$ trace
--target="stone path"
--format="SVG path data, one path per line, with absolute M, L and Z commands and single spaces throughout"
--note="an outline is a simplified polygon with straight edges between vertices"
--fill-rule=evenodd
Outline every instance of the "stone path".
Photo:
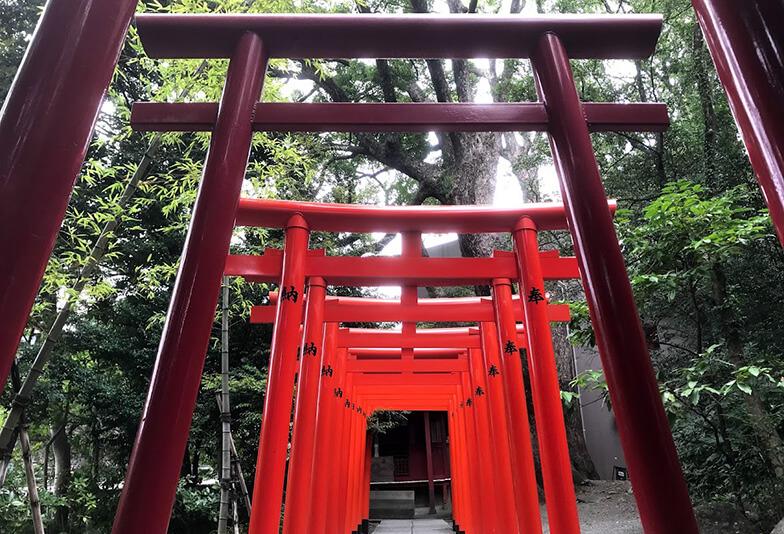
M 374 534 L 453 534 L 453 530 L 444 520 L 438 519 L 416 519 L 412 520 L 385 520 L 374 530 Z

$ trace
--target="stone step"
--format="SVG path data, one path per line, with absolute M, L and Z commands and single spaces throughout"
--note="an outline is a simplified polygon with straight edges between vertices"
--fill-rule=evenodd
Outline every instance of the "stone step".
M 398 519 L 394 520 L 383 520 L 375 530 L 373 534 L 454 534 L 453 530 L 446 521 L 439 519 L 427 519 L 401 520 Z

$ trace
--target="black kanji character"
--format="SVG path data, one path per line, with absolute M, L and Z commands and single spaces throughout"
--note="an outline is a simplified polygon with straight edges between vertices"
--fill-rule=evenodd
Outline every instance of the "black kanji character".
M 532 302 L 537 305 L 539 302 L 546 300 L 539 288 L 533 287 L 530 292 L 528 298 L 528 302 Z
M 491 377 L 494 377 L 500 374 L 500 372 L 496 366 L 492 364 L 488 372 Z
M 298 298 L 298 293 L 293 285 L 287 290 L 283 288 L 280 295 L 282 300 L 290 300 L 296 302 Z
M 349 399 L 346 399 L 344 404 L 346 408 L 350 408 L 352 404 Z
M 317 348 L 313 342 L 309 342 L 311 343 L 306 345 L 305 346 L 302 350 L 303 355 L 307 355 L 309 354 L 313 356 L 317 356 Z
M 465 405 L 468 407 L 471 407 L 473 403 L 472 399 L 470 398 L 469 398 L 465 401 Z
M 334 391 L 335 396 L 341 398 L 343 397 L 343 390 L 340 388 L 335 388 Z
M 330 364 L 326 366 L 322 366 L 321 373 L 322 376 L 329 376 L 329 377 L 333 376 L 333 369 Z
M 475 395 L 477 396 L 481 396 L 484 395 L 484 391 L 481 387 L 477 387 L 475 391 Z
M 512 354 L 517 353 L 518 349 L 513 341 L 509 340 L 507 340 L 505 345 L 504 352 L 506 354 Z

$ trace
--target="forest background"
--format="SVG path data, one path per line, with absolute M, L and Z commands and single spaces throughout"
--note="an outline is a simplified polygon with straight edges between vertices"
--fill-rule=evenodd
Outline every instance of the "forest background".
M 616 224 L 677 445 L 693 498 L 701 513 L 729 509 L 765 533 L 784 513 L 784 339 L 778 317 L 784 316 L 784 253 L 773 234 L 764 204 L 688 0 L 507 0 L 501 1 L 349 0 L 164 0 L 139 2 L 139 12 L 412 12 L 533 14 L 538 13 L 663 13 L 665 27 L 655 56 L 645 61 L 573 61 L 579 94 L 584 101 L 661 101 L 668 104 L 673 125 L 663 134 L 602 133 L 592 136 L 608 195 L 620 199 Z M 129 130 L 129 108 L 134 101 L 217 101 L 225 75 L 226 61 L 154 61 L 147 58 L 132 27 L 17 357 L 16 376 L 27 377 L 53 323 L 65 307 L 71 313 L 61 338 L 45 347 L 51 357 L 23 413 L 45 522 L 48 532 L 108 532 L 138 423 L 209 138 L 208 134 L 139 134 Z M 371 204 L 502 204 L 560 200 L 545 136 L 538 134 L 465 133 L 437 135 L 255 134 L 244 194 L 255 197 Z M 264 91 L 264 101 L 508 102 L 537 100 L 527 61 L 276 61 L 271 62 Z M 213 532 L 216 527 L 221 422 L 214 395 L 220 384 L 220 325 L 218 313 L 187 450 L 170 532 Z M 270 328 L 248 324 L 249 306 L 266 302 L 269 287 L 232 280 L 230 316 L 232 425 L 242 467 L 252 482 L 269 350 Z M 44 3 L 40 0 L 0 1 L 0 98 L 4 99 Z M 559 371 L 577 479 L 596 475 L 581 438 L 577 386 L 604 388 L 600 373 L 575 375 L 568 346 L 559 344 Z M 0 533 L 33 531 L 20 448 L 3 451 L 12 460 L 0 496 Z M 310 244 L 334 254 L 394 253 L 395 237 L 314 234 Z M 571 301 L 574 315 L 568 339 L 575 343 L 592 344 L 585 306 L 575 285 L 561 284 L 549 288 L 555 299 Z M 234 236 L 233 252 L 254 253 L 282 244 L 280 231 L 243 230 Z M 484 256 L 509 245 L 499 236 L 459 236 L 463 256 Z M 572 254 L 568 233 L 545 233 L 541 246 Z M 0 396 L 0 421 L 7 419 L 17 382 Z M 379 432 L 395 418 L 376 421 Z M 487 288 L 465 288 L 463 292 L 484 292 Z

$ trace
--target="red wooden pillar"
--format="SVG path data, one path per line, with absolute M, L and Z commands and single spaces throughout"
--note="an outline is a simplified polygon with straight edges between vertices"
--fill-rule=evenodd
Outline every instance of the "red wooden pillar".
M 434 484 L 432 450 L 430 412 L 425 410 L 424 415 L 424 428 L 426 456 L 426 462 L 428 482 L 428 490 L 429 512 L 431 514 L 436 514 L 435 501 L 435 495 Z
M 469 356 L 473 403 L 472 414 L 473 412 L 478 450 L 477 458 L 479 467 L 478 471 L 481 495 L 482 511 L 477 517 L 481 522 L 483 530 L 488 534 L 507 534 L 510 525 L 501 520 L 505 515 L 502 511 L 507 504 L 501 500 L 511 496 L 500 495 L 495 486 L 495 468 L 493 460 L 496 448 L 491 439 L 490 420 L 490 413 L 487 397 L 487 386 L 483 363 L 483 357 L 480 349 L 472 349 Z M 516 525 L 516 521 L 511 524 Z
M 373 445 L 373 434 L 368 432 L 366 437 L 367 441 L 366 445 L 365 466 L 365 472 L 362 502 L 362 520 L 363 532 L 367 532 L 369 528 L 369 515 L 370 489 L 372 469 Z M 368 415 L 372 414 L 372 410 L 368 409 Z
M 136 6 L 136 0 L 48 0 L 0 113 L 0 311 L 0 393 L 2 391 L 66 210 L 72 189 L 88 148 L 97 116 L 123 44 L 125 35 Z
M 345 531 L 355 533 L 357 522 L 355 505 L 356 503 L 356 494 L 358 474 L 360 452 L 359 427 L 358 415 L 356 412 L 356 398 L 354 392 L 351 395 L 351 404 L 347 408 L 349 418 L 351 422 L 351 431 L 349 435 L 348 465 L 347 474 L 347 485 L 345 506 L 346 512 Z
M 471 523 L 470 518 L 471 510 L 467 500 L 468 478 L 469 478 L 467 465 L 468 457 L 464 427 L 464 396 L 459 390 L 456 397 L 453 401 L 450 416 L 449 438 L 451 475 L 452 483 L 452 513 L 454 524 L 463 525 L 467 528 Z
M 312 471 L 311 507 L 308 514 L 310 532 L 319 532 L 323 530 L 327 533 L 327 506 L 330 484 L 335 476 L 333 458 L 335 454 L 334 443 L 337 438 L 335 431 L 335 398 L 334 391 L 338 382 L 336 356 L 336 347 L 338 323 L 328 323 L 325 330 L 323 363 L 320 372 L 320 382 L 318 396 L 315 436 L 315 447 Z
M 479 446 L 479 438 L 476 431 L 476 422 L 477 414 L 475 409 L 476 405 L 474 401 L 474 390 L 471 384 L 471 378 L 470 373 L 464 373 L 463 386 L 466 393 L 463 413 L 465 417 L 464 424 L 466 439 L 466 456 L 469 473 L 469 480 L 468 496 L 471 503 L 471 523 L 467 525 L 460 525 L 467 532 L 475 531 L 479 534 L 489 534 L 491 530 L 487 518 L 493 511 L 492 499 L 494 495 L 486 493 L 482 481 L 482 466 L 480 461 L 481 453 Z
M 210 335 L 224 266 L 232 233 L 236 209 L 250 149 L 252 113 L 260 93 L 266 65 L 266 57 L 259 36 L 247 32 L 239 41 L 231 60 L 219 111 L 166 321 L 146 402 L 113 528 L 113 533 L 165 532 L 169 521 Z
M 367 440 L 367 429 L 366 418 L 360 412 L 355 415 L 358 425 L 358 453 L 356 461 L 356 478 L 354 490 L 354 527 L 357 532 L 361 532 L 361 527 L 363 515 L 362 506 L 362 499 L 365 477 L 365 471 Z
M 422 256 L 422 244 L 421 233 L 417 232 L 405 232 L 401 234 L 401 256 L 405 258 L 417 258 Z M 417 286 L 403 286 L 401 289 L 401 305 L 415 305 L 418 301 L 418 290 Z M 402 331 L 404 335 L 411 335 L 415 334 L 416 328 L 416 323 L 407 321 L 402 323 Z M 402 348 L 402 359 L 413 359 L 414 355 L 413 348 Z
M 462 460 L 464 456 L 459 449 L 459 433 L 457 427 L 456 414 L 458 401 L 454 398 L 451 402 L 448 414 L 448 421 L 449 449 L 451 473 L 451 501 L 452 517 L 454 522 L 459 523 L 463 510 L 463 503 L 461 499 L 462 481 Z
M 352 379 L 350 373 L 346 373 L 344 381 L 343 380 L 345 392 L 340 409 L 341 418 L 343 419 L 343 427 L 338 454 L 339 467 L 338 480 L 339 483 L 336 496 L 337 518 L 338 530 L 339 534 L 347 534 L 348 516 L 347 506 L 349 482 L 350 457 L 352 442 L 352 434 L 354 427 L 350 407 L 352 391 Z
M 490 323 L 480 323 L 480 332 L 482 343 L 482 352 L 477 354 L 483 356 L 483 364 L 486 386 L 486 400 L 488 407 L 490 433 L 494 450 L 492 458 L 493 462 L 493 474 L 499 510 L 499 523 L 506 526 L 504 531 L 534 534 L 535 530 L 528 530 L 537 523 L 530 524 L 530 510 L 517 507 L 516 490 L 513 475 L 506 407 L 503 378 L 500 366 L 499 348 L 494 325 Z M 529 481 L 520 479 L 517 486 L 525 486 Z M 536 508 L 536 516 L 538 517 L 538 498 L 532 503 Z M 536 483 L 534 479 L 534 494 L 536 497 Z M 522 501 L 522 506 L 531 504 Z
M 316 413 L 321 370 L 324 353 L 324 310 L 326 287 L 322 277 L 309 278 L 306 311 L 306 318 L 300 360 L 293 432 L 290 455 L 284 514 L 284 534 L 295 534 L 306 531 L 312 507 L 310 501 L 315 439 Z
M 347 429 L 344 402 L 348 397 L 346 391 L 346 379 L 345 365 L 347 354 L 346 348 L 342 348 L 337 351 L 336 358 L 336 374 L 337 378 L 332 393 L 332 419 L 334 423 L 333 442 L 330 448 L 331 455 L 326 458 L 330 465 L 331 477 L 329 482 L 327 498 L 326 534 L 345 534 L 340 523 L 340 496 L 342 489 L 342 479 L 345 469 L 344 463 L 345 451 L 345 437 Z
M 517 345 L 517 331 L 512 300 L 511 285 L 509 279 L 493 279 L 493 299 L 497 330 L 497 339 L 501 350 L 500 367 L 505 388 L 512 455 L 512 464 L 515 475 L 515 492 L 517 499 L 518 513 L 521 519 L 521 530 L 525 532 L 540 533 L 542 529 L 528 410 L 525 395 L 522 362 L 522 351 Z
M 659 392 L 621 252 L 606 203 L 606 197 L 565 48 L 557 36 L 549 33 L 542 36 L 532 57 L 539 92 L 548 112 L 550 142 L 582 279 L 599 345 L 600 354 L 643 526 L 651 534 L 668 532 L 697 533 L 698 529 Z M 530 263 L 536 254 L 530 251 L 523 257 Z
M 458 524 L 463 531 L 479 534 L 487 534 L 488 530 L 481 522 L 483 510 L 482 487 L 480 482 L 478 453 L 473 394 L 469 373 L 462 373 L 462 386 L 463 394 L 460 413 L 462 417 L 461 424 L 463 449 L 465 453 L 465 477 L 464 494 L 466 503 L 465 516 L 466 524 Z M 486 512 L 492 509 L 487 507 Z
M 287 223 L 284 247 L 283 267 L 272 342 L 263 423 L 261 429 L 249 532 L 253 534 L 278 534 L 279 528 L 290 426 L 292 401 L 297 364 L 297 354 L 303 305 L 304 271 L 308 244 L 309 232 L 306 221 L 299 215 L 293 215 Z
M 359 412 L 362 408 L 358 402 L 353 416 L 356 422 L 355 448 L 354 471 L 354 478 L 352 482 L 351 503 L 352 519 L 349 525 L 352 530 L 360 533 L 363 513 L 362 510 L 362 497 L 365 478 L 365 465 L 367 438 L 367 429 L 366 418 Z
M 537 246 L 535 260 L 530 248 L 526 248 L 526 256 L 521 256 L 521 299 L 525 313 L 525 321 L 529 348 L 528 353 L 529 369 L 539 444 L 540 456 L 550 531 L 554 534 L 579 534 L 580 529 L 564 420 L 561 405 L 560 388 L 552 343 L 547 308 Z M 541 300 L 529 298 L 534 287 L 541 292 Z M 503 294 L 504 290 L 502 286 L 497 288 L 497 292 Z M 510 335 L 508 330 L 503 334 Z
M 364 454 L 363 450 L 364 442 L 363 435 L 365 426 L 364 422 L 357 411 L 358 405 L 356 397 L 356 393 L 352 393 L 352 404 L 349 409 L 353 430 L 351 437 L 349 479 L 347 497 L 347 520 L 346 529 L 350 532 L 356 532 L 359 521 L 357 492 L 360 486 L 360 479 L 365 478 L 361 474 L 363 463 L 362 459 Z
M 722 84 L 728 96 L 731 109 L 739 128 L 767 203 L 780 240 L 784 245 L 784 105 L 784 3 L 776 0 L 750 1 L 739 2 L 735 0 L 691 0 Z

